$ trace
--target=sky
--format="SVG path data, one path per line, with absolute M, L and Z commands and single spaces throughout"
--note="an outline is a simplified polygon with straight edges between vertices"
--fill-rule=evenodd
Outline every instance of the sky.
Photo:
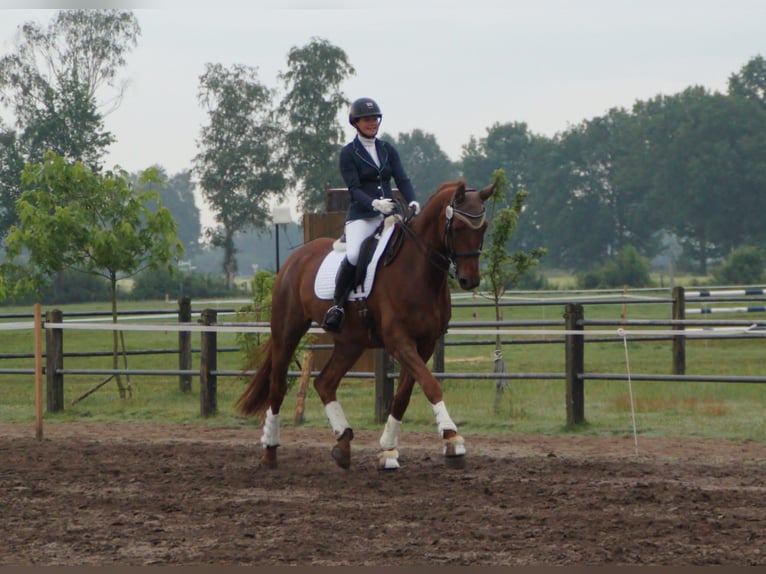
M 207 63 L 256 66 L 260 82 L 272 88 L 282 88 L 278 73 L 286 71 L 288 51 L 319 37 L 344 50 L 356 72 L 341 85 L 347 99 L 373 97 L 384 111 L 381 132 L 397 135 L 419 129 L 433 135 L 450 158 L 456 161 L 471 137 L 482 138 L 494 123 L 525 122 L 531 132 L 550 137 L 616 107 L 629 108 L 638 100 L 674 94 L 694 85 L 725 93 L 729 77 L 757 55 L 766 56 L 766 3 L 762 0 L 398 0 L 221 0 L 216 2 L 193 0 L 136 0 L 130 4 L 94 2 L 94 6 L 133 9 L 143 32 L 119 76 L 128 82 L 121 105 L 105 117 L 105 128 L 117 138 L 106 160 L 107 167 L 119 166 L 133 173 L 158 163 L 171 175 L 192 167 L 201 128 L 207 117 L 197 98 L 200 77 Z M 33 19 L 47 26 L 58 8 L 91 8 L 87 3 L 0 0 L 0 53 L 12 52 L 18 26 Z M 343 120 L 348 141 L 353 137 L 352 128 Z

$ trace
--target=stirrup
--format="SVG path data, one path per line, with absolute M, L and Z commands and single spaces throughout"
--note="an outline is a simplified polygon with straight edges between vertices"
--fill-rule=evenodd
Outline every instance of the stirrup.
M 336 332 L 340 331 L 345 314 L 344 310 L 341 306 L 335 305 L 330 307 L 326 313 L 322 324 L 322 328 L 328 331 Z

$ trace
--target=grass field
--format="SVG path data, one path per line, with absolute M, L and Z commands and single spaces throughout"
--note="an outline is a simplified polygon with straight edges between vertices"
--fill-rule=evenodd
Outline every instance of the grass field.
M 631 400 L 627 381 L 585 381 L 585 414 L 587 423 L 574 429 L 566 428 L 565 391 L 563 377 L 559 380 L 511 380 L 497 403 L 494 380 L 446 380 L 443 384 L 447 406 L 463 434 L 492 433 L 549 433 L 632 434 Z M 631 382 L 638 433 L 646 435 L 685 436 L 766 440 L 766 386 L 754 383 Z M 131 395 L 121 400 L 113 380 L 83 400 L 72 403 L 100 383 L 104 376 L 67 375 L 65 379 L 65 409 L 61 413 L 45 415 L 46 421 L 120 421 L 190 423 L 224 426 L 257 426 L 259 421 L 240 417 L 232 407 L 246 383 L 235 377 L 218 377 L 218 415 L 204 418 L 199 415 L 199 378 L 194 376 L 192 393 L 181 393 L 176 376 L 132 376 L 123 382 L 130 385 Z M 764 338 L 733 340 L 687 340 L 687 374 L 764 375 Z M 628 361 L 631 373 L 671 373 L 671 341 L 627 342 L 627 354 L 621 339 L 612 342 L 586 343 L 585 372 L 627 373 Z M 502 350 L 507 372 L 564 374 L 564 347 L 559 344 L 506 344 Z M 34 418 L 33 375 L 0 374 L 0 421 L 32 422 Z M 374 383 L 368 380 L 346 379 L 338 395 L 354 428 L 378 428 L 374 420 Z M 477 346 L 447 346 L 446 372 L 493 372 L 493 346 Z M 664 304 L 584 306 L 586 318 L 620 319 L 624 312 L 629 319 L 670 318 L 670 305 Z M 0 331 L 1 368 L 32 368 L 32 358 L 7 358 L 12 354 L 33 352 L 33 331 Z M 108 331 L 71 331 L 64 332 L 64 353 L 111 350 L 112 338 Z M 128 350 L 177 348 L 177 333 L 172 331 L 124 332 Z M 436 431 L 429 405 L 417 388 L 404 420 L 406 429 Z M 505 308 L 504 319 L 562 319 L 564 305 Z M 128 367 L 138 369 L 177 369 L 178 361 L 176 354 L 128 356 Z M 329 428 L 319 399 L 311 387 L 306 400 L 305 425 Z M 453 320 L 494 319 L 493 308 L 455 307 Z M 111 357 L 65 359 L 65 368 L 111 368 Z M 219 353 L 218 369 L 237 370 L 243 366 L 242 352 Z M 296 400 L 296 381 L 292 381 L 283 412 L 283 424 L 291 426 Z M 121 303 L 120 309 L 165 309 L 174 313 L 176 305 L 163 302 Z M 219 347 L 237 346 L 236 334 L 219 333 Z M 63 311 L 105 309 L 102 305 L 61 306 Z M 4 308 L 5 313 L 33 311 L 26 308 Z M 541 337 L 519 335 L 514 341 L 535 340 Z M 199 347 L 199 333 L 192 336 L 193 347 Z M 448 341 L 469 338 L 449 335 Z M 194 369 L 198 366 L 199 354 L 194 355 Z M 719 318 L 747 318 L 734 315 L 724 315 Z

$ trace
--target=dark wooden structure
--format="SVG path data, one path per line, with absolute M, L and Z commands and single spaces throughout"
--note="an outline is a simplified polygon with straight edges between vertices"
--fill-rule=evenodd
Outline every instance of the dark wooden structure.
M 584 371 L 584 337 L 576 334 L 567 334 L 565 338 L 565 370 L 567 426 L 585 423 L 584 406 L 584 381 L 581 376 Z M 564 316 L 566 323 L 566 330 L 571 333 L 577 331 L 583 331 L 582 323 L 584 316 L 583 306 L 579 304 L 566 304 Z
M 62 411 L 64 407 L 64 376 L 61 372 L 63 368 L 63 331 L 59 329 L 46 329 L 45 335 L 46 341 L 46 399 L 47 411 L 53 413 Z M 63 312 L 57 309 L 46 312 L 46 322 L 53 323 L 61 323 L 63 319 Z
M 187 331 L 179 331 L 178 335 L 179 351 L 179 370 L 192 370 L 192 357 L 191 332 Z M 192 318 L 191 301 L 189 296 L 184 296 L 178 301 L 179 305 L 178 319 L 179 323 L 191 323 Z M 191 392 L 192 388 L 192 378 L 190 374 L 184 374 L 179 376 L 179 389 L 183 392 Z
M 201 336 L 200 369 L 200 413 L 205 417 L 217 414 L 217 331 L 204 331 Z M 215 325 L 217 321 L 217 311 L 210 309 L 205 309 L 202 313 L 202 324 L 206 326 Z

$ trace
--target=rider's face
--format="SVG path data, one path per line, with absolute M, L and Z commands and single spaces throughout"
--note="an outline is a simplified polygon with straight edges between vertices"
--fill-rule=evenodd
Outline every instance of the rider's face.
M 380 118 L 373 116 L 366 116 L 357 120 L 356 126 L 359 132 L 364 136 L 370 138 L 374 138 L 377 134 L 380 123 Z

